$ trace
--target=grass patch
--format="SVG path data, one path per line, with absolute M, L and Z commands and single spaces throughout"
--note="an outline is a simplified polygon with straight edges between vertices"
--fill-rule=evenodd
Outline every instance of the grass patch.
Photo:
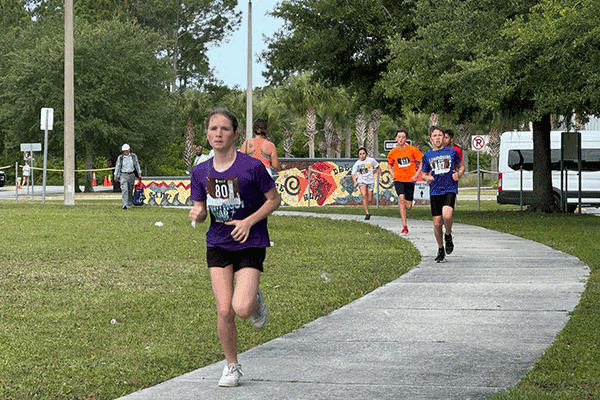
M 156 207 L 139 207 L 126 211 L 120 209 L 118 201 L 78 200 L 76 206 L 65 206 L 56 202 L 18 202 L 0 202 L 0 241 L 0 399 L 112 399 L 182 374 L 224 358 L 216 331 L 216 312 L 205 260 L 205 223 L 192 230 L 187 218 L 188 210 Z M 406 272 L 420 261 L 420 256 L 411 244 L 386 230 L 356 222 L 333 221 L 316 218 L 271 216 L 269 220 L 271 239 L 276 245 L 269 249 L 261 285 L 270 309 L 270 322 L 264 330 L 256 331 L 247 323 L 238 323 L 240 352 L 285 334 L 360 297 Z M 332 282 L 324 284 L 320 278 L 321 272 L 327 272 Z M 162 227 L 154 226 L 157 221 L 164 222 Z

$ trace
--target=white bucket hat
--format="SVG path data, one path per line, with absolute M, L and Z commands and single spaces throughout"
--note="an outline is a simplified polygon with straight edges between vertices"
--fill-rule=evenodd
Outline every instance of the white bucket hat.
M 130 150 L 130 146 L 127 144 L 123 144 L 122 149 L 122 151 Z

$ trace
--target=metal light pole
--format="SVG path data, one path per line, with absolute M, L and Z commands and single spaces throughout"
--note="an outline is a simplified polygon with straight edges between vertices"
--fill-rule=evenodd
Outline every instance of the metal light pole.
M 248 2 L 248 49 L 247 72 L 247 98 L 246 121 L 246 140 L 252 140 L 253 111 L 252 102 L 253 95 L 252 88 L 252 1 L 250 0 Z
M 74 69 L 73 42 L 73 0 L 65 0 L 65 54 L 64 77 L 64 175 L 64 205 L 74 205 L 75 178 L 74 143 Z

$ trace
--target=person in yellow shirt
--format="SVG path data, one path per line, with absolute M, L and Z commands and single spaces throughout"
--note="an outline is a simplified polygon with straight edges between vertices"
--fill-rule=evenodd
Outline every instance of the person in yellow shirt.
M 388 155 L 388 162 L 392 169 L 392 173 L 394 178 L 394 184 L 398 197 L 399 212 L 402 220 L 403 228 L 401 235 L 408 235 L 408 230 L 406 216 L 408 210 L 412 209 L 412 204 L 414 197 L 414 190 L 415 184 L 421 171 L 421 161 L 423 154 L 419 149 L 407 143 L 408 133 L 406 129 L 401 128 L 396 131 L 396 135 L 395 139 L 397 143 L 396 147 L 391 150 Z

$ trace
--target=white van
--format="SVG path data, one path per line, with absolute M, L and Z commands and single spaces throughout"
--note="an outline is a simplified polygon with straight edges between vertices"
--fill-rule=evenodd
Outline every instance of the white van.
M 498 169 L 499 173 L 499 182 L 497 202 L 501 204 L 521 204 L 521 186 L 523 191 L 522 196 L 522 205 L 531 204 L 532 198 L 533 143 L 531 131 L 513 131 L 502 133 L 501 140 Z M 582 193 L 582 207 L 600 207 L 600 131 L 581 131 L 582 165 L 581 189 Z M 553 189 L 555 200 L 559 205 L 561 189 L 560 163 L 561 151 L 561 131 L 551 131 L 551 160 Z M 567 188 L 567 207 L 570 212 L 574 211 L 578 204 L 578 192 L 579 188 L 577 167 L 577 162 L 565 162 L 568 180 L 563 176 L 563 182 L 562 186 Z M 521 167 L 522 169 L 522 187 L 521 184 Z

